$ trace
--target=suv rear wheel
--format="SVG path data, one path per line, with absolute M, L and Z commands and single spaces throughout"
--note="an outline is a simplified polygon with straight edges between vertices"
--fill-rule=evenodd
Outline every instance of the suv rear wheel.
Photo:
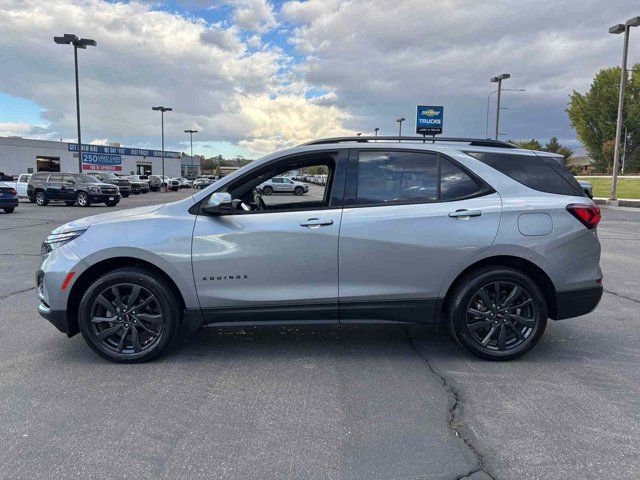
M 76 199 L 78 206 L 83 207 L 89 207 L 91 204 L 89 197 L 87 193 L 80 191 L 82 192 L 78 192 Z
M 38 206 L 45 206 L 49 203 L 48 199 L 47 199 L 44 191 L 37 191 L 35 195 L 35 201 Z
M 303 195 L 303 188 L 298 186 L 299 187 L 295 187 L 294 191 L 295 195 L 299 196 Z
M 535 282 L 527 275 L 517 270 L 506 267 L 487 267 L 473 272 L 464 278 L 452 293 L 448 304 L 447 317 L 451 334 L 460 344 L 476 356 L 491 360 L 508 360 L 516 358 L 528 352 L 538 342 L 546 327 L 547 319 L 547 308 L 544 296 Z
M 98 354 L 112 361 L 122 363 L 136 363 L 150 360 L 164 351 L 174 338 L 178 329 L 181 313 L 180 303 L 170 285 L 160 276 L 146 268 L 128 267 L 118 269 L 106 274 L 94 281 L 83 296 L 80 304 L 78 319 L 80 330 L 87 344 Z
M 270 186 L 265 186 L 263 189 L 263 193 L 268 196 L 269 194 L 270 196 L 273 192 L 273 188 Z

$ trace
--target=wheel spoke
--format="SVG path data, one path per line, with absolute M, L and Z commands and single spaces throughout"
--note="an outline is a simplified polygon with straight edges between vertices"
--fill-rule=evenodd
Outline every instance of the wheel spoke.
M 498 341 L 497 345 L 499 350 L 505 350 L 506 346 L 506 331 L 505 324 L 501 324 L 499 333 L 498 337 Z
M 133 306 L 136 300 L 137 300 L 141 290 L 141 287 L 137 285 L 133 285 L 131 293 L 128 298 L 126 308 L 130 310 Z
M 163 316 L 160 314 L 151 314 L 141 313 L 136 315 L 136 319 L 151 323 L 162 323 L 163 321 Z
M 494 325 L 482 341 L 482 345 L 485 346 L 488 344 L 496 330 L 496 326 Z
M 507 310 L 515 310 L 523 307 L 532 303 L 533 301 L 532 299 L 528 299 L 519 304 L 514 306 L 506 307 Z
M 495 282 L 494 286 L 495 292 L 495 303 L 497 306 L 500 302 L 500 286 L 501 286 L 500 282 Z
M 115 286 L 111 286 L 111 291 L 115 298 L 116 304 L 118 307 L 122 308 L 124 305 L 118 287 Z
M 113 322 L 118 318 L 114 317 L 101 317 L 97 316 L 92 318 L 92 322 L 95 323 L 109 322 L 109 323 Z
M 525 336 L 521 333 L 521 331 L 516 328 L 513 324 L 509 323 L 507 325 L 512 331 L 518 339 L 522 341 L 525 340 Z
M 503 303 L 503 305 L 507 306 L 517 299 L 520 294 L 521 294 L 522 290 L 517 284 L 505 299 Z
M 467 325 L 468 330 L 471 332 L 476 331 L 476 330 L 489 327 L 493 322 L 490 320 L 485 320 L 481 321 L 478 321 Z
M 469 314 L 486 318 L 491 312 L 489 311 L 483 311 L 472 308 L 469 308 L 467 311 Z
M 492 304 L 491 298 L 489 296 L 484 287 L 478 291 L 478 295 L 484 304 L 486 309 L 490 309 Z
M 536 321 L 535 319 L 530 319 L 523 317 L 519 315 L 512 314 L 507 317 L 524 326 L 531 328 L 535 327 Z
M 136 306 L 135 305 L 135 309 L 141 309 L 147 305 L 152 301 L 156 299 L 155 298 L 153 295 L 151 295 L 140 304 Z
M 159 336 L 158 335 L 158 333 L 152 330 L 145 325 L 141 322 L 139 322 L 135 325 L 138 327 L 140 327 L 142 328 L 149 334 L 155 337 Z
M 112 327 L 106 329 L 100 332 L 96 335 L 96 339 L 100 341 L 103 341 L 112 335 L 120 329 L 123 327 L 119 324 Z
M 124 342 L 129 329 L 129 327 L 127 327 L 123 329 L 122 335 L 119 342 L 117 350 L 119 351 L 117 352 L 122 352 L 124 346 Z
M 135 326 L 131 326 L 131 334 L 132 344 L 134 351 L 134 352 L 138 353 L 142 348 L 140 343 L 137 329 Z
M 103 295 L 99 295 L 96 301 L 111 313 L 113 314 L 111 315 L 117 316 L 118 314 L 113 304 L 106 299 Z

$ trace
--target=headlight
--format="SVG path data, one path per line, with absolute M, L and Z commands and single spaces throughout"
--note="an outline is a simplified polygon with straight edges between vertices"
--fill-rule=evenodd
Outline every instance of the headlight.
M 88 190 L 93 193 L 100 193 L 100 189 L 99 186 L 95 185 L 89 185 Z
M 41 254 L 43 255 L 50 252 L 55 249 L 69 242 L 83 234 L 87 230 L 77 230 L 63 233 L 51 234 L 46 238 L 42 245 L 41 250 Z

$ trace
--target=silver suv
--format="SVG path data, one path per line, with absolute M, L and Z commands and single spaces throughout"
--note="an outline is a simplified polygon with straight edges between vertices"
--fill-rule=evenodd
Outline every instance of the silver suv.
M 299 196 L 309 191 L 309 188 L 307 184 L 293 180 L 287 177 L 275 177 L 270 179 L 258 186 L 258 190 L 266 195 L 270 195 L 274 193 L 292 193 Z
M 389 322 L 444 323 L 462 346 L 483 359 L 510 360 L 530 350 L 542 336 L 548 317 L 557 320 L 587 314 L 597 306 L 603 292 L 599 242 L 595 231 L 601 212 L 554 154 L 518 149 L 508 143 L 486 140 L 440 138 L 431 144 L 409 137 L 356 138 L 323 139 L 261 158 L 182 201 L 108 213 L 74 221 L 53 230 L 42 245 L 42 264 L 36 275 L 40 314 L 69 336 L 80 332 L 94 352 L 116 362 L 140 362 L 157 356 L 171 343 L 180 327 L 255 325 L 260 324 Z M 256 188 L 269 179 L 306 167 L 329 171 L 327 184 L 312 195 L 263 198 Z M 283 259 L 293 268 L 281 269 Z

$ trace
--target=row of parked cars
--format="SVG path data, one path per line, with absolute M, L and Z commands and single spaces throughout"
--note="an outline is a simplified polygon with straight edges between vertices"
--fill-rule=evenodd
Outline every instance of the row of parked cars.
M 20 174 L 16 180 L 10 180 L 6 176 L 4 181 L 0 182 L 0 208 L 7 213 L 12 213 L 17 206 L 20 198 L 27 198 L 31 201 L 41 206 L 45 206 L 51 201 L 63 201 L 68 205 L 76 205 L 85 207 L 98 203 L 103 203 L 110 207 L 118 204 L 121 198 L 126 198 L 132 194 L 144 194 L 150 191 L 158 191 L 164 187 L 175 192 L 181 188 L 192 188 L 192 183 L 183 177 L 173 178 L 157 175 L 121 175 L 111 172 L 95 172 L 79 174 L 75 173 L 43 172 L 38 172 L 33 174 Z

